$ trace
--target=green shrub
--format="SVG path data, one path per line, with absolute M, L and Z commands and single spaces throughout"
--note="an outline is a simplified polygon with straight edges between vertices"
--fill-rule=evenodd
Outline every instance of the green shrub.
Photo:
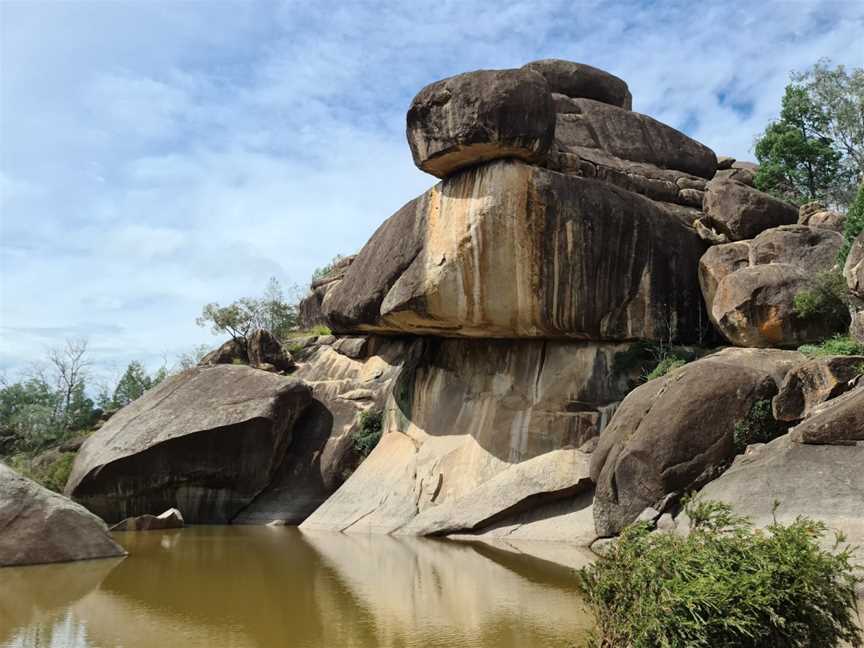
M 793 303 L 793 311 L 799 319 L 818 319 L 827 321 L 834 330 L 842 330 L 848 328 L 850 321 L 848 305 L 848 290 L 845 278 L 841 272 L 837 270 L 819 273 L 816 277 L 813 289 L 801 292 L 795 295 Z
M 47 461 L 43 458 L 39 460 L 34 456 L 22 453 L 9 458 L 8 463 L 11 468 L 20 474 L 55 492 L 62 493 L 71 472 L 75 457 L 75 453 L 57 453 L 55 457 Z
M 590 644 L 597 648 L 685 648 L 835 648 L 842 640 L 856 648 L 863 646 L 856 624 L 856 586 L 861 580 L 853 570 L 853 549 L 842 547 L 840 537 L 831 552 L 820 548 L 819 540 L 827 533 L 825 525 L 802 517 L 788 525 L 774 523 L 765 531 L 753 530 L 747 520 L 733 516 L 729 505 L 712 502 L 691 502 L 686 508 L 692 523 L 689 536 L 666 533 L 651 533 L 649 525 L 642 523 L 627 527 L 608 553 L 580 572 L 580 581 L 598 625 Z
M 788 432 L 788 424 L 776 420 L 773 415 L 771 400 L 763 399 L 755 402 L 745 418 L 734 425 L 734 441 L 736 449 L 740 452 L 744 451 L 748 445 L 756 443 L 766 443 Z
M 664 376 L 671 371 L 687 364 L 687 360 L 677 355 L 674 354 L 664 357 L 657 366 L 645 376 L 645 380 L 648 381 Z
M 382 434 L 383 422 L 383 412 L 368 410 L 363 412 L 359 416 L 359 423 L 358 428 L 352 436 L 353 446 L 360 456 L 364 457 L 368 456 L 378 443 Z
M 844 356 L 859 355 L 864 355 L 864 344 L 858 342 L 848 336 L 841 335 L 837 335 L 814 345 L 804 345 L 798 348 L 798 351 L 810 357 L 831 356 L 840 355 Z
M 841 268 L 844 266 L 854 240 L 864 229 L 864 183 L 859 187 L 855 198 L 849 208 L 844 225 L 844 244 L 839 253 L 838 262 Z

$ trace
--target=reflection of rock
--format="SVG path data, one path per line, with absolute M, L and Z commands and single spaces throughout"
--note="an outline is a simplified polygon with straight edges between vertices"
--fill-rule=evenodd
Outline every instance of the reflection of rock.
M 66 608 L 92 591 L 123 559 L 112 559 L 1 569 L 0 578 L 0 644 L 4 645 L 20 632 L 26 640 L 27 628 L 49 624 L 64 614 Z M 31 645 L 24 639 L 21 643 L 12 645 Z
M 81 506 L 64 497 L 45 488 L 35 482 L 16 473 L 0 462 L 0 568 L 9 566 L 72 561 L 122 556 L 126 552 L 112 539 L 104 522 Z
M 614 405 L 634 384 L 626 369 L 613 369 L 617 354 L 630 347 L 626 345 L 521 341 L 427 340 L 424 355 L 403 371 L 388 402 L 384 434 L 377 447 L 345 484 L 304 522 L 304 528 L 365 532 L 437 533 L 478 530 L 528 509 L 563 498 L 572 498 L 588 488 L 585 470 L 586 457 L 577 449 L 598 435 Z
M 147 514 L 140 516 L 125 519 L 111 528 L 112 531 L 142 531 L 161 530 L 179 528 L 184 527 L 184 521 L 181 513 L 177 508 L 172 508 L 157 516 Z

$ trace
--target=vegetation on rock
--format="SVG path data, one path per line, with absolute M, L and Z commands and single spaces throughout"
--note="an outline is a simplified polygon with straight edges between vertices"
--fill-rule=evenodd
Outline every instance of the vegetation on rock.
M 345 255 L 337 254 L 331 261 L 324 266 L 316 268 L 313 272 L 311 279 L 312 283 L 329 275 L 341 261 L 345 259 Z
M 855 198 L 849 208 L 844 225 L 844 244 L 839 254 L 838 263 L 842 268 L 845 263 L 851 249 L 852 244 L 855 239 L 864 229 L 864 182 L 858 188 Z
M 362 457 L 368 456 L 375 447 L 380 439 L 382 434 L 383 422 L 383 413 L 379 411 L 368 410 L 363 412 L 359 416 L 359 424 L 357 429 L 352 436 L 352 442 L 355 449 Z
M 837 335 L 818 344 L 804 345 L 799 347 L 798 351 L 810 357 L 831 356 L 843 355 L 842 356 L 864 355 L 864 344 L 857 341 L 846 335 Z
M 748 445 L 759 443 L 767 443 L 787 432 L 789 424 L 776 420 L 773 415 L 771 400 L 762 399 L 755 402 L 745 418 L 734 425 L 734 443 L 739 452 L 743 452 Z
M 803 517 L 786 526 L 775 521 L 766 531 L 754 530 L 746 519 L 734 516 L 729 505 L 704 500 L 686 505 L 692 528 L 688 536 L 669 533 L 652 533 L 649 524 L 639 523 L 628 527 L 605 555 L 580 573 L 580 581 L 599 625 L 591 644 L 598 648 L 625 646 L 632 648 L 678 647 L 795 648 L 833 648 L 843 641 L 856 648 L 863 645 L 856 622 L 856 586 L 861 580 L 854 571 L 852 550 L 839 537 L 832 551 L 821 548 L 819 541 L 828 531 L 823 524 Z
M 793 302 L 793 311 L 798 318 L 805 319 L 818 319 L 828 322 L 834 330 L 841 331 L 848 328 L 850 320 L 846 280 L 841 272 L 835 269 L 830 271 L 817 274 L 812 289 L 800 292 L 795 295 Z

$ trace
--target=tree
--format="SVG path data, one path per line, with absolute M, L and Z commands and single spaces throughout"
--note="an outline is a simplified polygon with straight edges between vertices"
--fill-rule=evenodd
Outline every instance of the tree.
M 137 361 L 132 361 L 118 382 L 113 394 L 112 403 L 114 407 L 122 407 L 130 403 L 140 397 L 143 393 L 154 385 L 153 381 L 148 375 L 142 364 Z
M 49 350 L 48 355 L 48 361 L 53 368 L 54 378 L 60 397 L 58 405 L 58 416 L 62 417 L 64 429 L 73 429 L 73 418 L 80 421 L 80 411 L 76 409 L 84 406 L 84 392 L 87 372 L 90 362 L 86 355 L 88 344 L 87 339 L 68 339 L 62 347 L 56 347 Z
M 791 84 L 786 88 L 779 120 L 771 123 L 756 144 L 755 151 L 760 164 L 755 180 L 758 188 L 795 203 L 828 198 L 836 188 L 841 176 L 840 155 L 827 135 L 828 118 L 820 107 L 813 102 L 804 88 Z
M 849 207 L 844 225 L 844 244 L 840 252 L 838 260 L 841 269 L 845 264 L 853 242 L 856 238 L 864 229 L 864 181 L 857 189 L 856 197 Z

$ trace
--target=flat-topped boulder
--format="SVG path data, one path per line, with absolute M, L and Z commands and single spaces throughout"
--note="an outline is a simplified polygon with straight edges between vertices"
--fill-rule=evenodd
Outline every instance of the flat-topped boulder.
M 797 295 L 816 289 L 820 274 L 830 271 L 834 267 L 843 239 L 839 233 L 815 226 L 791 225 L 766 230 L 751 240 L 717 245 L 710 248 L 700 260 L 699 277 L 711 321 L 730 342 L 738 346 L 759 347 L 793 347 L 824 339 L 836 331 L 837 323 L 826 317 L 802 317 L 795 313 L 795 299 Z
M 353 533 L 404 533 L 422 535 L 479 532 L 504 523 L 522 524 L 521 516 L 549 505 L 549 518 L 564 517 L 566 525 L 573 521 L 570 505 L 590 491 L 587 469 L 591 443 L 605 426 L 618 400 L 634 385 L 640 368 L 621 369 L 615 361 L 630 345 L 507 340 L 470 340 L 426 338 L 422 355 L 402 369 L 386 407 L 381 441 L 354 474 L 300 526 L 304 529 L 335 530 Z M 558 523 L 533 519 L 532 523 L 552 533 Z
M 550 91 L 574 98 L 587 98 L 628 110 L 632 109 L 632 97 L 626 82 L 618 77 L 597 68 L 584 64 L 558 59 L 543 59 L 526 64 L 523 68 L 540 73 L 546 79 Z
M 703 209 L 705 216 L 702 222 L 712 229 L 726 236 L 730 242 L 753 238 L 767 229 L 783 225 L 798 224 L 798 211 L 796 207 L 740 182 L 725 178 L 710 181 L 704 196 Z
M 327 295 L 322 306 L 329 327 L 338 332 L 400 332 L 472 337 L 530 338 L 568 338 L 602 340 L 661 339 L 698 340 L 705 322 L 697 275 L 698 261 L 706 247 L 694 230 L 673 214 L 647 199 L 600 181 L 565 175 L 509 159 L 480 166 L 448 179 L 403 207 L 377 230 L 338 284 Z
M 188 523 L 225 523 L 262 491 L 271 479 L 291 441 L 294 423 L 311 401 L 311 389 L 301 381 L 239 365 L 198 366 L 170 377 L 124 408 L 88 438 L 79 451 L 65 493 L 109 522 L 172 508 L 179 509 Z
M 555 115 L 547 82 L 540 73 L 525 68 L 502 70 L 481 70 L 462 74 L 432 83 L 420 91 L 412 102 L 407 115 L 407 137 L 415 163 L 420 169 L 442 179 L 463 168 L 503 157 L 513 157 L 534 163 L 542 162 L 553 140 L 555 128 Z
M 596 483 L 594 515 L 597 532 L 604 536 L 617 534 L 650 506 L 662 513 L 662 504 L 669 495 L 681 495 L 704 484 L 731 462 L 737 451 L 734 435 L 736 425 L 745 419 L 758 401 L 770 401 L 788 371 L 803 360 L 803 355 L 792 351 L 744 349 L 726 349 L 712 355 L 688 364 L 662 377 L 647 382 L 629 393 L 616 411 L 591 457 L 591 477 Z
M 104 522 L 80 505 L 18 474 L 4 464 L 0 462 L 0 567 L 126 556 L 126 551 L 112 539 Z

